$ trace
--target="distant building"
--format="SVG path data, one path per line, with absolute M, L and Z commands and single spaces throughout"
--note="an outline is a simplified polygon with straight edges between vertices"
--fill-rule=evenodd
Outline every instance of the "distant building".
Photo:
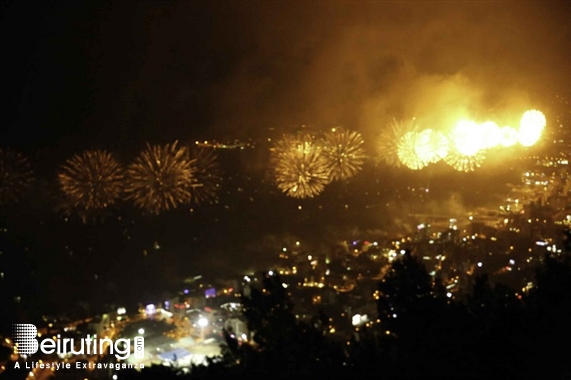
M 244 335 L 249 338 L 249 333 L 246 322 L 245 322 L 243 318 L 234 317 L 232 318 L 228 318 L 225 323 L 225 329 L 230 332 L 234 334 L 235 334 L 236 337 L 243 337 Z
M 428 223 L 422 223 L 417 226 L 417 230 L 415 234 L 415 241 L 420 242 L 430 239 L 431 229 L 431 225 Z
M 456 243 L 460 242 L 460 232 L 458 229 L 450 228 L 440 233 L 440 239 L 443 241 Z

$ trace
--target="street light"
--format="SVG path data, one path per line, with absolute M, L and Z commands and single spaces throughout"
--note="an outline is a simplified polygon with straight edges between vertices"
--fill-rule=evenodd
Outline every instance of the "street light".
M 203 342 L 204 338 L 204 326 L 205 328 L 208 324 L 208 320 L 205 317 L 201 316 L 198 321 L 198 324 L 201 328 L 201 339 Z

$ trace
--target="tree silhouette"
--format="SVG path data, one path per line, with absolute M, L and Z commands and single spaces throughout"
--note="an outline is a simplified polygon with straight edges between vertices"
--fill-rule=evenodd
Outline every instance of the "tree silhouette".
M 560 347 L 571 339 L 571 326 L 569 322 L 571 318 L 571 259 L 567 254 L 559 257 L 545 255 L 543 264 L 536 269 L 536 285 L 530 293 L 529 301 L 534 319 L 533 334 L 527 342 L 534 341 L 530 348 L 535 355 L 535 363 L 550 363 L 544 372 L 558 376 L 565 375 L 569 377 L 571 373 L 571 366 L 567 358 L 566 350 L 561 350 Z
M 433 282 L 424 265 L 411 253 L 407 251 L 398 260 L 394 261 L 388 273 L 379 285 L 380 297 L 378 303 L 379 317 L 381 321 L 381 328 L 385 330 L 385 334 L 394 338 L 385 342 L 383 346 L 389 345 L 395 374 L 409 377 L 442 376 L 444 372 L 457 376 L 465 376 L 471 374 L 475 364 L 469 354 L 469 350 L 473 321 L 463 304 L 447 299 L 442 290 L 442 285 L 439 280 Z
M 431 278 L 426 269 L 411 253 L 407 250 L 401 258 L 393 262 L 391 268 L 379 285 L 379 290 L 382 295 L 378 303 L 378 309 L 379 317 L 383 320 L 394 320 L 393 315 L 401 313 L 411 308 L 421 299 L 430 297 L 432 292 Z
M 306 376 L 325 372 L 333 362 L 331 346 L 325 337 L 322 330 L 316 327 L 326 318 L 322 315 L 310 324 L 297 321 L 293 311 L 294 306 L 280 276 L 263 273 L 262 289 L 252 288 L 248 296 L 243 296 L 244 315 L 253 338 L 253 343 L 239 345 L 227 335 L 228 345 L 236 361 L 240 363 L 245 375 L 253 375 L 279 377 Z

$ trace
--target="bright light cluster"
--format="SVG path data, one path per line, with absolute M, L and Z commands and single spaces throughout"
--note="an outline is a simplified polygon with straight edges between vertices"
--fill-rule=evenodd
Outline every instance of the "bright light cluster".
M 395 167 L 404 166 L 413 170 L 419 170 L 430 164 L 442 160 L 458 171 L 473 171 L 481 165 L 485 158 L 487 150 L 499 147 L 510 147 L 519 144 L 524 147 L 530 147 L 538 142 L 546 125 L 546 119 L 543 113 L 537 110 L 528 110 L 522 116 L 518 129 L 508 126 L 500 126 L 491 120 L 480 124 L 474 121 L 464 119 L 457 122 L 446 134 L 442 132 L 431 129 L 420 130 L 414 123 L 414 119 L 408 124 L 400 123 L 394 120 L 390 127 L 385 130 L 380 143 L 381 147 L 381 156 L 387 164 Z
M 271 159 L 276 185 L 286 195 L 295 198 L 312 198 L 320 194 L 328 184 L 334 181 L 344 181 L 356 175 L 362 168 L 366 155 L 363 145 L 364 143 L 360 133 L 342 128 L 334 128 L 329 131 L 316 135 L 306 133 L 285 135 L 275 143 L 271 150 L 272 154 Z

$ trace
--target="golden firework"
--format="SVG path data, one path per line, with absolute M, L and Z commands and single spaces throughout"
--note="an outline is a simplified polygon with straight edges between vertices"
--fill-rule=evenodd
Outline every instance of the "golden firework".
M 222 179 L 221 170 L 217 160 L 217 155 L 212 148 L 196 148 L 191 151 L 190 157 L 195 161 L 194 182 L 191 188 L 191 202 L 198 204 L 209 203 L 211 204 L 216 202 L 218 198 L 218 192 L 220 188 L 220 184 Z
M 521 118 L 520 123 L 518 134 L 518 140 L 522 146 L 528 147 L 534 145 L 540 138 L 544 128 L 546 124 L 546 119 L 544 115 L 541 111 L 535 110 L 529 110 L 524 113 Z
M 132 200 L 136 206 L 147 211 L 152 214 L 158 214 L 176 208 L 180 205 L 187 204 L 191 201 L 192 188 L 195 183 L 194 174 L 196 170 L 194 165 L 195 160 L 191 159 L 189 149 L 185 147 L 177 147 L 178 141 L 172 144 L 160 145 L 148 145 L 127 169 L 127 185 L 126 189 L 127 199 Z
M 34 180 L 33 174 L 28 159 L 23 155 L 10 149 L 0 149 L 0 205 L 19 201 L 24 193 L 29 190 Z
M 483 162 L 485 158 L 483 151 L 479 151 L 474 154 L 470 155 L 463 154 L 463 153 L 456 149 L 452 149 L 444 158 L 445 162 L 456 170 L 459 171 L 468 172 L 473 171 L 480 167 Z
M 278 188 L 288 196 L 296 198 L 311 198 L 316 196 L 321 193 L 330 181 L 328 160 L 323 155 L 320 146 L 314 142 L 312 137 L 307 135 L 286 135 L 273 146 L 271 159 L 273 166 L 276 183 Z
M 478 126 L 474 121 L 466 120 L 460 120 L 454 127 L 449 136 L 451 141 L 452 149 L 457 151 L 464 156 L 472 156 L 477 154 L 483 147 L 483 139 L 480 128 Z
M 322 153 L 327 162 L 331 181 L 336 180 L 345 180 L 353 176 L 360 171 L 365 159 L 365 152 L 363 148 L 364 143 L 360 133 L 353 131 L 345 130 L 338 128 L 334 128 L 330 131 L 325 133 L 322 140 Z
M 418 157 L 420 161 L 428 163 L 434 163 L 439 161 L 448 154 L 449 146 L 448 139 L 441 132 L 430 129 L 426 129 L 417 134 L 414 143 L 414 148 L 416 156 Z
M 395 119 L 392 120 L 391 124 L 384 129 L 381 134 L 379 146 L 380 150 L 380 156 L 383 161 L 389 165 L 395 167 L 401 167 L 402 163 L 399 157 L 399 143 L 406 133 L 416 131 L 416 127 L 414 123 L 414 118 L 407 123 L 399 121 Z
M 518 131 L 514 128 L 509 126 L 505 126 L 501 128 L 500 129 L 500 144 L 505 147 L 510 147 L 514 145 L 518 142 Z
M 419 135 L 419 133 L 415 132 L 407 132 L 400 140 L 397 145 L 398 149 L 397 151 L 398 157 L 401 163 L 405 166 L 413 170 L 419 170 L 427 166 L 429 162 L 425 160 L 417 154 L 417 150 Z
M 502 138 L 502 132 L 499 126 L 495 122 L 491 121 L 483 122 L 479 127 L 480 133 L 482 137 L 482 149 L 490 149 L 495 147 L 501 144 Z
M 104 150 L 91 150 L 75 155 L 63 164 L 58 175 L 59 183 L 63 196 L 60 206 L 66 215 L 76 214 L 80 216 L 85 223 L 90 216 L 96 216 L 98 212 L 107 208 L 112 205 L 121 197 L 123 189 L 123 168 L 111 154 Z

